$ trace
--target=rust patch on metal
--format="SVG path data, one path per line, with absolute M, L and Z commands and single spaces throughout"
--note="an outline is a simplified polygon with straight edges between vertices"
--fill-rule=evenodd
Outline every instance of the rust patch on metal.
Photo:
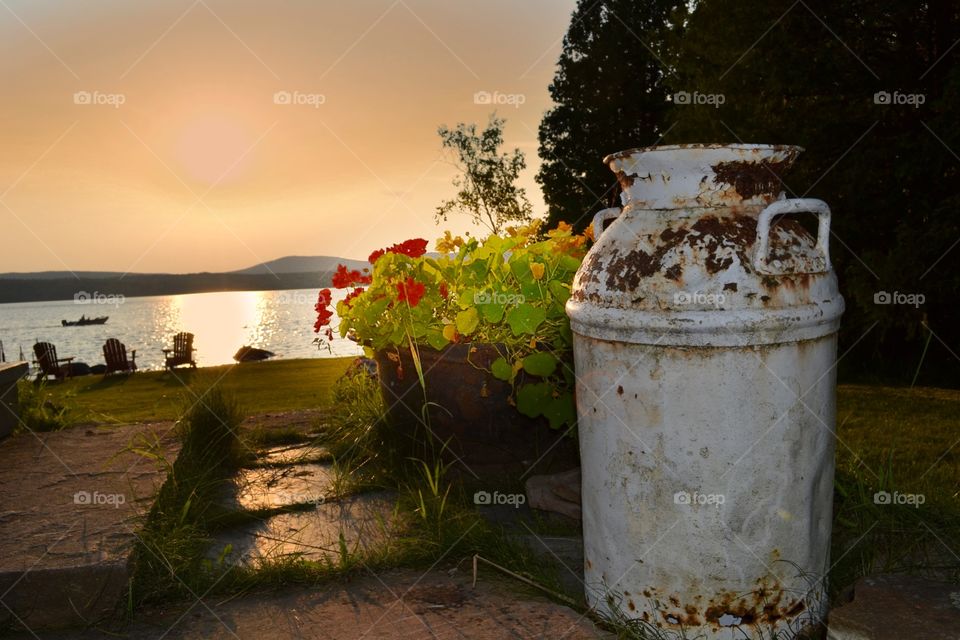
M 792 162 L 785 160 L 772 162 L 767 160 L 757 162 L 737 161 L 723 162 L 713 166 L 717 181 L 731 185 L 742 198 L 747 199 L 760 195 L 775 193 L 780 190 L 780 177 Z
M 738 288 L 738 286 L 736 282 L 730 282 L 724 284 L 723 289 L 724 291 L 728 291 L 737 292 Z
M 617 250 L 612 253 L 608 268 L 606 284 L 610 290 L 631 291 L 637 288 L 642 278 L 648 277 L 658 272 L 662 255 L 659 250 L 649 254 L 640 250 L 635 250 L 621 256 Z
M 623 170 L 615 171 L 616 178 L 622 189 L 627 189 L 632 186 L 635 180 L 636 180 L 636 176 L 629 175 L 622 171 Z
M 690 228 L 691 232 L 696 232 L 702 241 L 698 243 L 698 247 L 708 253 L 703 263 L 709 274 L 715 274 L 728 268 L 733 264 L 733 257 L 729 255 L 720 256 L 718 251 L 722 248 L 732 249 L 741 264 L 749 266 L 750 262 L 747 253 L 756 238 L 756 218 L 746 215 L 735 215 L 726 217 L 708 216 L 701 218 Z
M 580 274 L 581 281 L 581 285 L 585 283 L 590 283 L 599 284 L 602 271 L 601 257 L 599 253 L 591 252 L 590 251 L 583 262 Z M 578 300 L 581 298 L 577 295 L 581 292 L 579 290 L 573 292 L 573 297 Z

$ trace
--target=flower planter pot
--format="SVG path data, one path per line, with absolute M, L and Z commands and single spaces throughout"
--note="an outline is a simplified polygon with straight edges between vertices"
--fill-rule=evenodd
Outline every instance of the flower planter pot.
M 509 384 L 494 377 L 488 372 L 492 362 L 502 355 L 494 344 L 453 344 L 439 351 L 422 345 L 419 349 L 426 390 L 421 387 L 410 349 L 382 350 L 376 353 L 381 391 L 391 423 L 406 434 L 414 445 L 446 443 L 448 459 L 465 464 L 468 474 L 479 476 L 533 469 L 537 473 L 569 468 L 578 459 L 575 439 L 565 434 L 566 430 L 551 430 L 544 418 L 532 419 L 521 414 L 508 401 L 512 390 Z M 429 422 L 425 423 L 422 412 L 425 404 L 429 411 Z

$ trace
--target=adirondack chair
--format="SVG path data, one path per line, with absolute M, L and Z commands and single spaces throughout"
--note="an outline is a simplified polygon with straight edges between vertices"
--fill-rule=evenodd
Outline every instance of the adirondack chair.
M 114 373 L 132 373 L 138 369 L 135 362 L 136 350 L 131 350 L 129 359 L 128 359 L 126 346 L 116 338 L 110 338 L 104 343 L 103 350 L 106 366 L 104 376 Z
M 58 358 L 56 348 L 52 343 L 44 342 L 38 342 L 33 346 L 38 372 L 35 382 L 39 382 L 52 375 L 55 380 L 62 380 L 70 377 L 70 366 L 74 358 Z
M 165 360 L 165 368 L 171 369 L 177 366 L 187 364 L 196 369 L 196 363 L 192 356 L 195 350 L 192 345 L 194 336 L 192 333 L 182 332 L 175 335 L 173 342 L 174 345 L 172 349 L 163 349 Z

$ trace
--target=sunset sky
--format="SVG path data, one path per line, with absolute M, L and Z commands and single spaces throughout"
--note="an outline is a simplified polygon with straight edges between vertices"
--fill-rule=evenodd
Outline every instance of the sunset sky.
M 535 181 L 537 124 L 550 103 L 547 91 L 575 0 L 493 0 L 481 3 L 460 0 L 254 1 L 247 0 L 0 0 L 0 239 L 0 271 L 105 270 L 140 272 L 228 271 L 286 255 L 331 255 L 363 259 L 374 249 L 417 235 L 433 240 L 447 227 L 458 233 L 472 228 L 464 217 L 438 227 L 432 213 L 442 199 L 453 196 L 453 169 L 440 149 L 437 126 L 463 121 L 485 123 L 494 106 L 474 103 L 475 92 L 522 94 L 522 105 L 503 104 L 495 108 L 507 120 L 506 145 L 523 149 L 529 164 L 522 181 L 539 216 L 546 211 Z

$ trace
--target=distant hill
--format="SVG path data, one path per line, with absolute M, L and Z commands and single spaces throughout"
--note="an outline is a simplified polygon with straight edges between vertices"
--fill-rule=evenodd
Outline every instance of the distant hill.
M 369 263 L 365 261 L 353 260 L 327 256 L 286 256 L 277 259 L 262 263 L 243 269 L 234 271 L 229 273 L 255 275 L 259 274 L 304 273 L 331 272 L 335 271 L 338 264 L 344 264 L 350 269 L 358 269 L 369 268 Z
M 196 293 L 219 291 L 247 291 L 321 288 L 331 286 L 331 277 L 338 264 L 343 263 L 351 269 L 361 269 L 370 266 L 367 262 L 324 256 L 288 256 L 233 272 L 219 273 L 157 274 L 86 271 L 72 273 L 68 271 L 55 271 L 24 273 L 0 273 L 0 303 L 75 299 L 79 294 L 122 295 L 126 297 Z

